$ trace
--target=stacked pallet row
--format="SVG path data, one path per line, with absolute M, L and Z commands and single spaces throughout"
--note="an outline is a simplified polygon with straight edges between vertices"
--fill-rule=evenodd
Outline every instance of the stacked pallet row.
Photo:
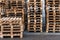
M 24 5 L 23 2 L 24 4 L 24 0 L 16 0 L 18 1 L 14 0 L 9 0 L 11 1 L 7 1 L 7 3 L 10 2 L 9 4 L 10 6 L 5 7 L 5 12 L 6 10 L 5 14 L 1 15 L 1 17 L 22 17 L 24 19 L 24 7 L 23 9 Z M 8 9 L 8 7 L 9 7 L 9 8 Z M 23 21 L 24 21 L 25 20 L 23 20 Z
M 27 28 L 29 32 L 42 32 L 42 1 L 40 0 L 29 0 L 27 5 L 28 9 L 28 28 Z
M 11 1 L 6 1 L 5 3 L 5 7 L 4 8 L 6 9 L 2 10 L 5 12 L 1 13 L 3 15 L 0 15 L 0 25 L 1 29 L 0 27 L 1 31 L 1 38 L 9 36 L 9 37 L 13 38 L 14 37 L 18 37 L 22 38 L 23 37 L 24 25 L 24 7 L 23 9 L 24 5 L 23 2 L 24 4 L 24 0 L 9 0 Z M 7 3 L 6 4 L 6 2 L 7 2 Z
M 55 33 L 56 32 L 60 32 L 60 17 L 59 19 L 60 15 L 60 0 L 46 0 L 46 19 L 47 25 L 46 23 L 47 29 L 46 27 L 46 32 L 51 32 Z
M 0 17 L 1 19 L 1 14 L 3 7 L 4 3 L 5 4 L 4 0 L 0 0 Z M 0 35 L 1 35 L 1 25 L 0 27 Z M 0 36 L 0 37 L 1 37 L 1 36 Z
M 1 32 L 1 36 L 0 34 L 1 38 L 5 37 L 9 37 L 13 38 L 14 37 L 18 37 L 22 38 L 23 36 L 23 30 L 24 26 L 23 28 L 23 22 L 21 18 L 18 18 L 14 17 L 16 18 L 4 17 L 5 18 L 1 18 L 0 21 Z

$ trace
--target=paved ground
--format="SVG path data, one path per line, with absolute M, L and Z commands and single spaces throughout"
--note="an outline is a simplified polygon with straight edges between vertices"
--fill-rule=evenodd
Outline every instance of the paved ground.
M 0 39 L 1 40 L 60 40 L 60 35 L 24 35 L 24 38 L 22 39 L 16 38 L 12 39 L 8 38 Z

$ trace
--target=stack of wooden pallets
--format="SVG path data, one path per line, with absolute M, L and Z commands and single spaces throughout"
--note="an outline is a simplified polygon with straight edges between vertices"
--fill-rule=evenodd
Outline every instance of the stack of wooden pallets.
M 42 1 L 40 0 L 29 0 L 27 5 L 28 9 L 28 28 L 27 28 L 29 32 L 42 32 Z
M 0 10 L 2 10 L 2 12 L 0 12 L 1 13 L 0 16 L 0 33 L 1 37 L 0 35 L 1 38 L 8 36 L 12 38 L 14 37 L 18 37 L 22 38 L 23 37 L 24 25 L 24 0 L 12 0 L 8 1 L 6 0 L 5 3 L 5 8 L 2 4 L 2 7 L 0 7 L 1 9 Z M 7 2 L 7 3 L 6 4 L 6 2 Z M 15 3 L 16 3 L 16 4 L 15 5 Z M 7 6 L 7 4 L 8 4 L 8 5 Z
M 46 25 L 47 29 L 46 27 L 46 32 L 51 32 L 55 33 L 56 32 L 60 32 L 60 17 L 59 19 L 60 15 L 60 7 L 59 3 L 60 5 L 60 0 L 46 0 L 46 22 L 47 24 Z
M 18 37 L 22 38 L 23 36 L 23 29 L 24 29 L 23 25 L 23 21 L 22 20 L 24 19 L 20 18 L 12 17 L 13 18 L 8 17 L 4 17 L 0 19 L 0 23 L 1 31 L 0 29 L 1 33 L 1 36 L 0 34 L 1 38 L 8 36 L 12 38 L 14 37 Z

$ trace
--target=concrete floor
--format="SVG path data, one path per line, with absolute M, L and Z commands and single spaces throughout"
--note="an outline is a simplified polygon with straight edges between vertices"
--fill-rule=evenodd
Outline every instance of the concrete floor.
M 34 33 L 28 32 L 24 32 L 24 37 L 22 39 L 18 38 L 2 38 L 4 39 L 0 38 L 0 40 L 60 40 L 60 33 L 44 33 L 46 32 L 42 33 Z
M 12 38 L 7 38 L 1 39 L 0 37 L 0 40 L 60 40 L 60 35 L 24 35 L 24 38 L 22 39 L 16 38 L 10 39 Z

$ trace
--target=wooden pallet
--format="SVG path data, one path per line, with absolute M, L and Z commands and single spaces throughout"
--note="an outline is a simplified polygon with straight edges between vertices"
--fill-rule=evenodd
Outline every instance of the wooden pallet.
M 18 37 L 23 38 L 23 32 L 24 30 L 22 18 L 12 18 L 6 17 L 8 18 L 3 19 L 5 18 L 0 19 L 0 25 L 1 29 L 0 27 L 1 36 L 0 37 L 3 38 L 5 36 L 10 36 L 12 38 L 16 36 L 20 36 Z
M 22 15 L 23 19 L 24 19 L 24 5 L 23 4 L 24 4 L 24 0 L 17 0 L 17 1 L 16 0 L 12 0 L 10 1 L 10 0 L 9 1 L 7 0 L 5 1 L 3 0 L 4 3 L 5 3 L 5 8 L 4 5 L 2 5 L 2 9 L 6 10 L 4 11 L 4 14 L 2 16 L 7 16 L 8 17 L 9 16 L 9 13 L 13 14 L 11 17 L 15 15 L 15 16 L 18 16 L 18 17 Z M 13 8 L 13 6 L 11 6 L 12 5 L 11 2 L 15 1 L 17 6 L 16 6 Z M 22 2 L 22 4 L 19 3 L 19 2 Z M 22 7 L 22 8 L 19 8 L 19 7 Z M 22 6 L 19 5 L 22 5 Z M 13 12 L 13 13 L 10 12 Z M 10 8 L 10 7 L 12 7 Z M 2 14 L 2 13 L 1 13 Z M 13 14 L 14 13 L 14 14 Z
M 11 7 L 15 8 L 16 6 L 19 10 L 19 8 L 23 8 L 24 6 L 24 0 L 11 0 L 10 3 L 11 3 Z
M 46 27 L 46 32 L 60 32 L 60 28 L 59 30 L 60 27 L 60 23 L 59 25 L 60 22 L 60 18 L 59 20 L 60 14 L 59 15 L 60 11 L 59 1 L 60 2 L 59 0 L 58 0 L 46 0 L 46 24 L 47 22 Z
M 6 9 L 15 8 L 17 7 L 19 9 L 20 7 L 20 9 L 24 7 L 24 0 L 0 0 L 0 4 L 1 3 L 5 3 L 5 6 Z M 1 5 L 2 5 L 2 4 L 1 4 Z M 4 5 L 3 5 L 3 6 L 4 6 Z
M 27 27 L 28 31 L 38 32 L 37 31 L 43 32 L 42 31 L 42 3 L 41 2 L 43 1 L 39 0 L 29 0 L 27 5 L 28 9 L 28 29 Z M 39 26 L 40 27 L 37 26 L 38 24 Z M 40 23 L 40 24 L 39 25 L 39 23 Z
M 23 31 L 24 27 L 23 29 L 24 24 L 23 26 L 24 22 L 24 9 L 23 4 L 25 3 L 21 4 L 23 6 L 20 6 L 20 2 L 19 4 L 20 1 L 23 2 L 25 2 L 23 0 L 16 0 L 18 1 L 14 0 L 9 1 L 11 0 L 7 1 L 9 0 L 1 0 L 3 1 L 0 0 L 2 2 L 0 3 L 5 3 L 5 5 L 0 5 L 0 12 L 1 10 L 4 12 L 1 12 L 0 17 L 0 34 L 1 36 L 0 37 L 3 38 L 5 36 L 10 36 L 12 38 L 16 36 L 19 36 L 21 39 L 23 36 Z M 14 9 L 11 5 L 11 1 L 14 2 L 12 1 L 16 1 L 17 5 L 16 3 L 17 7 L 16 5 Z M 22 7 L 23 8 L 18 8 L 20 7 Z M 11 7 L 11 8 L 10 9 L 10 7 Z M 4 10 L 2 10 L 2 9 L 3 9 Z M 2 14 L 3 13 L 5 14 Z M 12 15 L 12 16 L 11 17 L 11 15 Z
M 11 16 L 12 17 L 12 16 L 17 17 L 17 16 L 24 17 L 24 10 L 23 9 L 6 9 L 7 18 L 8 16 Z M 13 15 L 11 16 L 11 15 Z
M 24 9 L 18 9 L 14 8 L 16 9 L 5 9 L 5 13 L 2 15 L 1 16 L 0 14 L 1 18 L 6 17 L 16 17 L 20 18 L 20 16 L 23 20 L 24 22 Z
M 41 26 L 43 25 L 41 24 L 37 25 L 39 24 L 33 25 L 34 24 L 30 25 L 32 24 L 28 25 L 28 31 L 31 32 L 42 32 L 42 27 Z

